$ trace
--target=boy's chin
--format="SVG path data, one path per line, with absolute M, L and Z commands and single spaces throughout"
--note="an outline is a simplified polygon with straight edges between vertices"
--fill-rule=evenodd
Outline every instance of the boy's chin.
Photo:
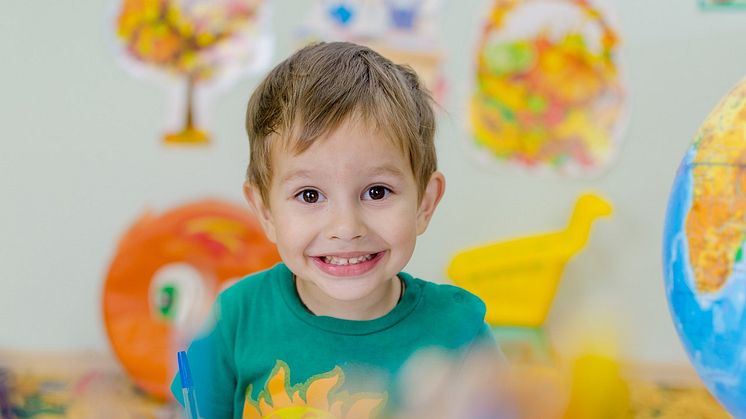
M 360 304 L 367 305 L 371 303 L 371 299 L 375 299 L 380 292 L 381 282 L 372 278 L 357 278 L 353 279 L 345 278 L 340 279 L 327 279 L 318 281 L 314 281 L 314 287 L 316 292 L 321 294 L 320 297 L 336 307 L 343 306 L 348 306 L 354 308 Z
M 321 292 L 322 292 L 331 300 L 347 303 L 353 303 L 366 300 L 374 294 L 376 287 L 371 284 L 325 284 L 319 287 Z M 349 279 L 338 279 L 337 281 L 354 281 Z

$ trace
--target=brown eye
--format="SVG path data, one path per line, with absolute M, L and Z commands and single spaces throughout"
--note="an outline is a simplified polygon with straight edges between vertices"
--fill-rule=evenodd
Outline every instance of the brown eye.
M 318 201 L 319 197 L 319 192 L 315 190 L 308 189 L 301 192 L 301 196 L 304 202 L 309 203 L 315 203 Z
M 370 188 L 369 188 L 367 192 L 368 195 L 371 200 L 379 200 L 384 198 L 389 190 L 386 187 L 382 186 L 374 186 Z

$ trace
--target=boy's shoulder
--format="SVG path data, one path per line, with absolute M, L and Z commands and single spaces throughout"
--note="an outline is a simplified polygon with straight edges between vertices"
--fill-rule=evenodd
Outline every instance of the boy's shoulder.
M 441 318 L 450 323 L 467 324 L 477 324 L 481 326 L 484 322 L 484 318 L 486 311 L 486 307 L 483 301 L 479 297 L 460 287 L 448 284 L 436 283 L 404 274 L 409 277 L 407 282 L 421 289 L 421 308 L 426 311 L 428 315 L 434 318 Z

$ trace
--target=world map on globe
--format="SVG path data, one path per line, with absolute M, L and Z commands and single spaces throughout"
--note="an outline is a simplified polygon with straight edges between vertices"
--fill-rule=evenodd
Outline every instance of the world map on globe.
M 701 126 L 676 175 L 670 197 L 663 238 L 663 260 L 666 291 L 674 323 L 683 344 L 700 377 L 711 392 L 736 418 L 746 417 L 746 263 L 744 257 L 744 247 L 746 240 L 746 79 L 744 79 L 719 103 Z

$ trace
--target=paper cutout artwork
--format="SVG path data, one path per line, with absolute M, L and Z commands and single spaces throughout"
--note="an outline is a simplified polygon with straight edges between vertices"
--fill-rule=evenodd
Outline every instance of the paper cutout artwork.
M 164 135 L 164 141 L 168 144 L 206 144 L 209 140 L 209 134 L 199 127 L 197 93 L 203 90 L 227 85 L 243 73 L 257 72 L 265 68 L 269 62 L 271 51 L 271 41 L 267 29 L 266 7 L 263 0 L 119 0 L 119 7 L 114 22 L 118 49 L 125 65 L 135 75 L 147 75 L 158 78 L 179 83 L 185 91 L 177 96 L 183 96 L 181 130 Z
M 477 48 L 476 83 L 470 105 L 470 122 L 479 156 L 485 161 L 506 162 L 529 168 L 543 167 L 564 175 L 593 175 L 606 167 L 620 145 L 625 99 L 617 64 L 618 35 L 609 25 L 603 15 L 586 0 L 496 0 L 483 31 Z
M 442 54 L 437 38 L 437 20 L 440 16 L 441 0 L 315 0 L 299 34 L 302 42 L 307 43 L 317 41 L 348 41 L 366 45 L 398 64 L 408 64 L 418 73 L 424 84 L 431 92 L 436 101 L 442 101 L 446 86 L 441 70 Z
M 274 244 L 267 240 L 259 224 L 245 208 L 221 201 L 208 200 L 188 204 L 161 214 L 146 213 L 122 237 L 105 281 L 103 293 L 103 318 L 112 348 L 125 370 L 142 389 L 155 396 L 166 399 L 175 368 L 176 353 L 187 345 L 206 321 L 211 306 L 218 292 L 248 274 L 271 267 L 280 260 Z

